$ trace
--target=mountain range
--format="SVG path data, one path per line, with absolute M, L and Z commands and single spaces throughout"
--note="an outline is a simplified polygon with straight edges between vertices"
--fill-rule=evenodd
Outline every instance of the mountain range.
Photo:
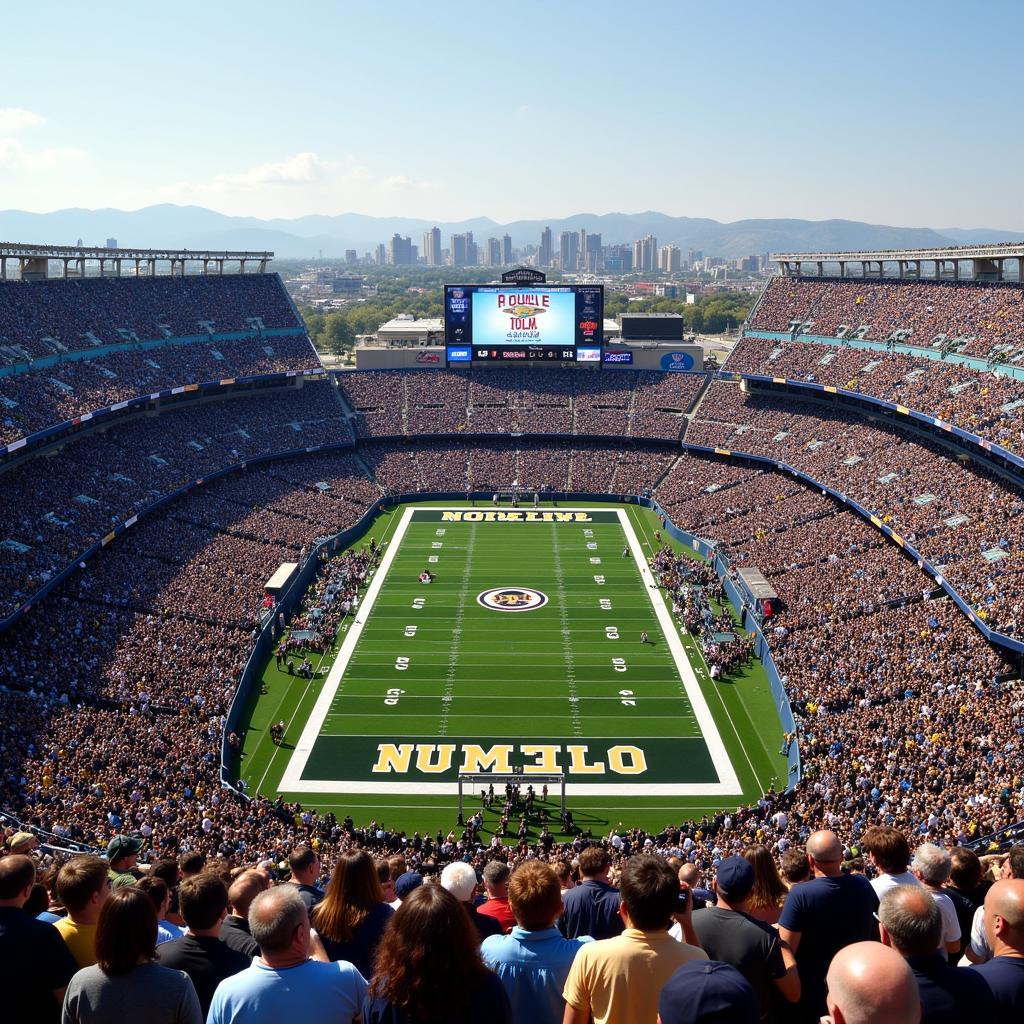
M 631 214 L 581 214 L 547 220 L 523 220 L 502 224 L 485 217 L 453 222 L 397 217 L 372 217 L 360 214 L 312 215 L 291 219 L 228 216 L 202 207 L 161 204 L 134 211 L 71 208 L 47 213 L 0 210 L 0 240 L 37 244 L 102 244 L 112 236 L 121 247 L 272 250 L 281 258 L 342 257 L 346 249 L 354 249 L 361 256 L 398 233 L 422 247 L 422 235 L 436 225 L 442 232 L 442 245 L 447 248 L 451 234 L 472 231 L 478 243 L 509 233 L 516 248 L 539 243 L 543 227 L 551 227 L 557 251 L 559 231 L 582 229 L 601 234 L 604 244 L 628 243 L 652 233 L 661 245 L 675 243 L 686 254 L 691 247 L 710 255 L 733 257 L 779 251 L 842 250 L 923 247 L 1014 241 L 1024 238 L 1024 231 L 947 228 L 906 228 L 845 220 L 751 219 L 727 223 L 705 218 L 673 217 L 653 211 Z

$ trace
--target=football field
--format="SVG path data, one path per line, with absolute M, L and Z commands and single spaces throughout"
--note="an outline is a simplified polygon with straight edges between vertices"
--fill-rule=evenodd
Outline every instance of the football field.
M 379 817 L 408 828 L 454 819 L 458 777 L 521 773 L 524 785 L 534 778 L 564 775 L 567 800 L 579 824 L 635 819 L 631 809 L 653 811 L 664 824 L 678 808 L 732 807 L 769 785 L 782 760 L 769 755 L 782 729 L 768 719 L 755 759 L 745 748 L 757 734 L 748 714 L 740 731 L 690 638 L 680 634 L 646 564 L 652 542 L 637 509 L 590 505 L 512 509 L 480 506 L 405 506 L 394 513 L 384 554 L 355 615 L 349 618 L 317 679 L 284 678 L 293 710 L 283 745 L 268 752 L 260 736 L 247 735 L 243 770 L 252 791 L 274 792 L 357 818 Z M 263 697 L 249 729 L 259 729 Z M 267 690 L 278 690 L 279 679 L 269 678 Z M 750 673 L 760 693 L 765 681 Z

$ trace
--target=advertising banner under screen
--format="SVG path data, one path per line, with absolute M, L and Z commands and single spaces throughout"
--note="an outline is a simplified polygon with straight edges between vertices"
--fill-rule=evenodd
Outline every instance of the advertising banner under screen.
M 603 338 L 603 287 L 594 285 L 556 286 L 521 284 L 506 284 L 499 286 L 445 286 L 445 323 L 446 341 L 448 349 L 470 347 L 473 361 L 499 362 L 511 360 L 578 361 L 583 350 L 588 358 L 593 350 L 600 350 Z

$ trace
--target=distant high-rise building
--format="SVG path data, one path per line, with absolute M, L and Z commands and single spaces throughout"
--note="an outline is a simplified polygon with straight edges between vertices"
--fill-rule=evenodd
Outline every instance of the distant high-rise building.
M 603 258 L 604 270 L 611 272 L 630 272 L 633 268 L 633 254 L 632 247 L 625 245 L 615 245 L 605 248 Z
M 596 273 L 603 268 L 602 254 L 603 250 L 601 234 L 595 234 L 591 233 L 586 236 L 586 248 L 582 257 L 582 269 L 591 273 Z
M 542 267 L 550 267 L 552 262 L 553 253 L 552 242 L 552 233 L 550 227 L 545 227 L 541 235 L 541 242 L 539 250 L 537 264 Z
M 114 249 L 118 248 L 118 242 L 116 238 L 111 237 L 106 239 L 106 248 L 110 249 Z
M 375 262 L 379 265 L 384 265 L 387 261 L 387 251 L 386 246 L 382 243 L 377 245 L 375 252 Z
M 502 265 L 508 266 L 512 264 L 513 260 L 512 240 L 510 235 L 504 234 L 502 241 Z
M 345 262 L 348 264 L 355 264 L 357 261 L 357 251 L 353 249 L 347 249 L 345 252 Z
M 586 270 L 587 238 L 587 232 L 585 228 L 580 228 L 578 235 L 578 240 L 577 263 L 575 269 L 580 270 Z
M 695 263 L 703 259 L 704 257 L 703 251 L 692 248 L 688 249 L 688 261 L 691 269 L 693 269 Z
M 473 239 L 473 232 L 451 235 L 451 263 L 455 266 L 473 266 L 477 264 L 477 246 Z
M 647 235 L 644 239 L 636 240 L 633 244 L 633 269 L 637 271 L 652 271 L 656 269 L 657 253 L 657 238 L 652 235 Z
M 577 269 L 579 233 L 571 231 L 561 231 L 559 238 L 560 247 L 559 254 L 560 266 L 563 272 L 573 272 Z
M 487 239 L 486 248 L 487 255 L 486 258 L 486 265 L 494 267 L 500 266 L 502 262 L 501 257 L 501 242 L 496 238 L 492 238 Z
M 396 232 L 388 244 L 386 263 L 393 265 L 412 265 L 415 261 L 415 249 L 412 245 L 410 237 L 402 237 Z
M 439 228 L 435 226 L 428 232 L 424 233 L 423 240 L 423 252 L 425 264 L 429 266 L 440 266 L 442 262 L 441 245 L 441 233 Z
M 658 253 L 658 270 L 665 272 L 679 272 L 681 268 L 681 250 L 676 246 L 671 244 L 661 248 Z

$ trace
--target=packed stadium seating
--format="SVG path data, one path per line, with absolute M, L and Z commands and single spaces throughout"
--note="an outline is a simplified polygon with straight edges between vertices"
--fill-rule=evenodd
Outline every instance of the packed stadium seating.
M 3 584 L 0 617 L 13 611 L 53 576 L 112 530 L 157 500 L 211 474 L 255 457 L 324 444 L 342 443 L 352 440 L 344 413 L 330 382 L 314 382 L 278 393 L 175 409 L 156 416 L 143 415 L 118 424 L 104 433 L 78 437 L 48 457 L 23 460 L 3 473 L 0 495 L 0 540 L 4 555 L 0 577 Z
M 0 283 L 0 360 L 15 363 L 132 341 L 203 335 L 210 331 L 221 333 L 253 330 L 257 321 L 266 329 L 301 327 L 276 274 L 250 274 L 246 275 L 50 280 L 24 284 L 17 282 Z
M 305 334 L 260 337 L 256 327 L 302 331 L 276 274 L 224 277 L 171 279 L 105 279 L 0 285 L 0 367 L 11 371 L 0 377 L 0 445 L 8 444 L 33 433 L 108 406 L 181 385 L 320 368 L 316 355 Z M 250 337 L 212 339 L 207 336 L 247 332 Z
M 772 280 L 749 322 L 751 329 L 787 333 L 803 327 L 808 334 L 835 338 L 842 327 L 869 340 L 886 341 L 898 332 L 905 343 L 925 348 L 951 343 L 961 354 L 988 357 L 1005 346 L 1012 353 L 1019 353 L 1024 332 L 1024 291 L 1019 284 L 1006 283 L 915 281 L 781 277 Z
M 356 430 L 361 439 L 452 433 L 586 434 L 678 440 L 685 422 L 684 418 L 708 380 L 703 374 L 626 371 L 603 373 L 517 369 L 481 371 L 387 371 L 340 375 L 339 382 L 344 397 L 356 414 Z
M 1021 382 L 997 371 L 978 371 L 959 363 L 938 361 L 897 352 L 889 353 L 803 341 L 776 341 L 746 336 L 735 346 L 723 369 L 743 374 L 754 374 L 832 386 L 908 407 L 996 443 L 1017 454 L 1024 453 L 1024 422 L 1020 406 Z
M 1020 551 L 1024 538 L 1024 504 L 1017 486 L 974 463 L 957 460 L 940 445 L 904 434 L 895 428 L 840 409 L 744 393 L 737 384 L 717 380 L 710 388 L 688 429 L 686 443 L 731 449 L 785 462 L 859 503 L 916 546 L 933 565 L 941 567 L 947 579 L 993 628 L 1010 635 L 1021 631 Z
M 127 418 L 17 462 L 0 475 L 1 615 L 17 607 L 94 542 L 154 501 L 223 469 L 236 468 L 140 518 L 4 632 L 0 699 L 0 805 L 32 828 L 100 848 L 117 832 L 140 832 L 160 854 L 198 850 L 239 863 L 284 859 L 293 847 L 315 840 L 325 866 L 353 845 L 436 865 L 468 856 L 479 867 L 488 852 L 457 831 L 434 838 L 394 834 L 383 820 L 358 828 L 266 794 L 241 795 L 218 784 L 224 718 L 260 624 L 265 582 L 282 561 L 301 561 L 317 540 L 350 527 L 387 494 L 523 488 L 652 495 L 677 527 L 716 541 L 730 568 L 760 568 L 782 599 L 765 637 L 797 717 L 804 776 L 792 791 L 692 821 L 669 821 L 658 834 L 627 828 L 600 840 L 616 862 L 638 847 L 711 865 L 758 842 L 780 855 L 818 827 L 834 828 L 850 846 L 882 820 L 920 841 L 961 844 L 1024 818 L 1018 754 L 1024 714 L 1011 678 L 1020 666 L 985 638 L 910 558 L 854 512 L 786 471 L 682 451 L 677 443 L 688 413 L 685 442 L 761 455 L 793 466 L 861 503 L 919 547 L 994 627 L 1012 634 L 1021 628 L 1019 553 L 1024 505 L 1015 486 L 942 448 L 854 412 L 742 392 L 737 384 L 702 376 L 627 372 L 606 375 L 498 369 L 490 372 L 417 371 L 343 375 L 339 384 L 318 381 Z M 0 327 L 14 323 L 32 352 L 41 354 L 58 328 L 63 345 L 124 328 L 143 336 L 151 320 L 187 335 L 197 317 L 239 331 L 254 308 L 267 327 L 294 317 L 261 294 L 210 298 L 216 285 L 168 286 L 145 297 L 117 285 L 66 299 L 50 284 L 38 311 L 20 295 L 8 302 Z M 203 343 L 163 350 L 190 356 L 156 370 L 121 361 L 117 392 L 67 377 L 84 404 L 208 373 L 212 348 L 261 373 L 308 367 L 306 351 L 274 338 L 272 354 Z M 354 594 L 368 567 L 365 552 L 329 561 L 296 620 L 300 625 L 329 580 Z M 26 393 L 4 437 L 55 421 L 79 408 Z M 894 361 L 875 380 L 934 403 L 945 381 L 899 384 L 909 370 Z M 765 366 L 777 344 L 746 339 L 737 348 L 729 368 Z M 950 398 L 950 415 L 995 431 L 1008 427 L 988 406 L 978 412 Z M 579 837 L 544 848 L 528 844 L 510 857 L 573 858 L 584 844 Z M 777 323 L 797 303 L 770 291 L 754 322 Z M 795 375 L 822 372 L 802 362 L 811 344 L 782 345 Z M 663 580 L 672 579 L 675 555 L 646 548 Z M 869 300 L 892 321 L 908 300 L 880 295 Z M 252 464 L 252 460 L 322 445 L 350 446 Z M 533 435 L 503 438 L 459 437 L 491 432 Z M 1006 296 L 1007 289 L 978 287 L 977 296 Z M 929 374 L 962 370 L 928 363 Z M 1011 555 L 988 562 L 982 550 Z
M 338 453 L 271 463 L 192 492 L 104 550 L 86 572 L 69 580 L 4 637 L 8 689 L 0 694 L 3 718 L 16 726 L 0 735 L 4 788 L 0 802 L 48 831 L 100 845 L 114 826 L 144 830 L 160 848 L 178 849 L 183 842 L 227 857 L 255 849 L 273 856 L 315 834 L 325 846 L 345 842 L 334 820 L 274 807 L 269 797 L 250 803 L 217 788 L 221 720 L 249 647 L 265 581 L 281 559 L 294 558 L 318 536 L 351 524 L 380 494 L 354 456 Z M 786 609 L 767 636 L 802 723 L 805 780 L 786 801 L 806 821 L 828 820 L 853 837 L 870 817 L 856 802 L 844 810 L 827 796 L 853 758 L 859 765 L 857 788 L 873 792 L 867 805 L 924 837 L 960 841 L 1006 824 L 1021 808 L 1004 797 L 1000 768 L 1016 737 L 1016 696 L 994 680 L 1010 666 L 947 600 L 923 601 L 930 582 L 897 548 L 883 545 L 852 513 L 776 471 L 744 470 L 715 459 L 682 456 L 655 493 L 682 528 L 721 539 L 733 563 L 758 565 L 784 598 Z M 768 821 L 780 803 L 775 798 L 704 823 L 681 824 L 706 862 L 757 837 L 799 843 L 803 837 L 795 815 L 783 830 Z M 453 461 L 448 450 L 408 452 L 433 486 L 456 491 L 470 461 L 486 456 L 481 446 L 464 446 Z M 959 756 L 977 740 L 956 725 L 967 708 L 979 723 L 984 762 Z M 889 762 L 910 743 L 916 755 L 893 772 Z M 381 446 L 374 446 L 364 463 L 380 467 Z M 701 495 L 722 498 L 709 513 Z M 253 503 L 273 511 L 253 519 Z M 942 792 L 946 808 L 935 814 L 936 794 Z M 598 460 L 606 452 L 595 446 L 585 454 Z M 509 450 L 496 445 L 493 455 L 502 460 Z

